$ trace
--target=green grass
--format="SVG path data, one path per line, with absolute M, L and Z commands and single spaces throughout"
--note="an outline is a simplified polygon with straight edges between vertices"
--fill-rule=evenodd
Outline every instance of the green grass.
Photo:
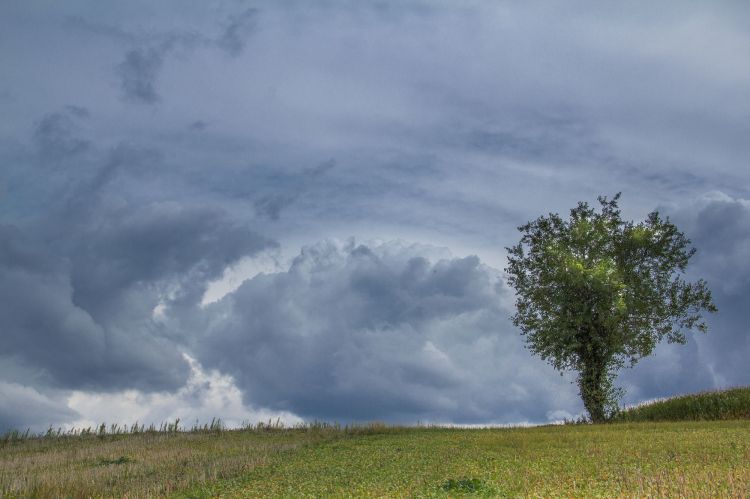
M 0 497 L 162 497 L 191 487 L 214 483 L 218 480 L 241 475 L 266 464 L 275 456 L 342 435 L 343 429 L 322 425 L 311 425 L 294 429 L 282 429 L 277 425 L 261 425 L 241 430 L 226 431 L 218 425 L 182 432 L 175 423 L 156 429 L 137 428 L 133 431 L 113 426 L 108 432 L 105 427 L 65 433 L 50 431 L 42 435 L 11 432 L 0 438 Z
M 745 388 L 676 398 L 624 411 L 619 417 L 623 422 L 599 425 L 575 424 L 529 428 L 465 429 L 422 427 L 391 427 L 380 424 L 350 427 L 322 424 L 285 428 L 270 423 L 227 432 L 219 422 L 185 431 L 175 422 L 158 428 L 104 426 L 69 432 L 51 431 L 40 435 L 12 432 L 0 438 L 0 497 L 216 497 L 571 497 L 655 496 L 660 497 L 750 497 L 750 389 Z M 682 421 L 655 422 L 651 420 L 671 419 Z
M 750 495 L 750 421 L 720 421 L 714 422 L 650 423 L 599 425 L 571 425 L 530 428 L 480 430 L 419 428 L 337 439 L 279 454 L 268 462 L 239 477 L 196 488 L 184 493 L 184 497 L 452 497 L 465 495 L 475 497 L 598 497 L 631 496 L 701 497 L 717 496 L 742 497 Z
M 645 404 L 622 411 L 614 419 L 621 422 L 656 421 L 686 421 L 746 419 L 750 418 L 750 386 L 725 390 L 693 394 L 676 397 Z

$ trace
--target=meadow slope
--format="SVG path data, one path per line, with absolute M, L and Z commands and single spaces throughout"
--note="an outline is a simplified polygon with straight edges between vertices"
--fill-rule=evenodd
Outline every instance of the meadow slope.
M 23 439 L 5 439 L 0 447 L 0 497 L 152 497 L 170 495 L 182 497 L 323 497 L 444 497 L 465 495 L 491 497 L 629 496 L 744 497 L 750 495 L 750 420 L 548 426 L 528 428 L 480 429 L 414 428 L 372 426 L 349 429 L 320 425 L 294 429 L 267 427 L 234 431 L 178 432 Z
M 444 429 L 418 429 L 335 440 L 287 453 L 239 478 L 192 490 L 187 496 L 266 497 L 445 497 L 465 494 L 488 497 L 605 497 L 628 496 L 683 497 L 747 497 L 750 493 L 750 421 L 725 422 L 654 423 L 550 426 L 531 428 L 472 430 Z
M 750 387 L 739 387 L 729 389 L 704 392 L 678 396 L 646 403 L 622 411 L 613 419 L 618 422 L 673 421 L 702 421 L 717 420 L 750 419 Z

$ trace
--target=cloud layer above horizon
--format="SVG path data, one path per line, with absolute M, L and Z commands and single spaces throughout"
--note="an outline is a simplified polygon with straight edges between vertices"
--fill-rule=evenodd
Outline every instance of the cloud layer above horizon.
M 540 215 L 621 191 L 624 216 L 639 220 L 655 208 L 673 219 L 698 248 L 689 277 L 707 279 L 721 313 L 711 317 L 709 335 L 690 335 L 687 346 L 659 345 L 655 354 L 619 376 L 631 402 L 696 390 L 750 384 L 750 335 L 744 317 L 750 285 L 750 73 L 750 8 L 739 2 L 636 2 L 614 8 L 583 1 L 556 6 L 545 2 L 339 2 L 125 2 L 7 3 L 0 7 L 0 55 L 7 69 L 0 81 L 0 382 L 0 431 L 10 428 L 221 417 L 234 424 L 259 419 L 471 423 L 543 422 L 576 416 L 582 409 L 574 385 L 524 349 L 523 339 L 512 325 L 513 293 L 504 282 L 505 247 L 517 241 L 517 226 Z

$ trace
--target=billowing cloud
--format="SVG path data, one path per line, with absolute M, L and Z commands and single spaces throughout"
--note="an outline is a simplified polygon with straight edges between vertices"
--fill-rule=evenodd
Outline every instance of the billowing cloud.
M 750 333 L 743 304 L 750 293 L 750 269 L 746 263 L 750 257 L 750 202 L 745 199 L 732 197 L 720 192 L 710 192 L 691 203 L 681 203 L 661 208 L 690 239 L 697 251 L 689 264 L 688 273 L 692 279 L 702 278 L 707 280 L 719 312 L 706 317 L 710 329 L 707 334 L 695 333 L 688 336 L 688 345 L 662 345 L 658 347 L 655 356 L 644 360 L 633 371 L 627 371 L 623 377 L 631 392 L 629 400 L 633 401 L 709 389 L 750 385 L 750 371 L 746 366 L 750 350 Z
M 549 419 L 580 411 L 574 387 L 522 348 L 522 339 L 509 323 L 511 300 L 498 275 L 518 225 L 547 212 L 564 213 L 578 202 L 621 191 L 624 216 L 638 220 L 660 205 L 699 248 L 690 271 L 708 280 L 721 312 L 710 318 L 710 334 L 691 337 L 687 346 L 665 345 L 620 378 L 634 400 L 747 382 L 747 331 L 743 319 L 747 291 L 750 108 L 748 46 L 747 6 L 737 2 L 644 4 L 631 3 L 611 9 L 586 0 L 560 6 L 537 2 L 254 2 L 252 8 L 235 2 L 134 2 L 97 8 L 89 1 L 56 3 L 39 10 L 19 1 L 0 4 L 0 58 L 7 67 L 0 84 L 0 322 L 5 346 L 0 354 L 0 380 L 22 407 L 60 406 L 55 418 L 95 419 L 100 404 L 117 404 L 129 389 L 167 415 L 169 404 L 193 410 L 178 397 L 192 373 L 181 352 L 222 376 L 231 376 L 247 407 L 320 418 L 500 422 Z M 406 242 L 346 246 L 320 241 L 358 239 Z M 81 402 L 72 417 L 65 398 L 72 390 Z M 123 401 L 123 411 L 141 412 Z
M 183 386 L 173 392 L 143 392 L 131 389 L 119 392 L 101 392 L 74 391 L 68 394 L 65 402 L 68 408 L 76 413 L 77 418 L 69 422 L 66 426 L 76 428 L 96 426 L 102 422 L 115 422 L 122 424 L 131 425 L 136 422 L 147 425 L 180 420 L 179 426 L 189 428 L 193 425 L 207 424 L 218 418 L 227 427 L 237 427 L 241 425 L 272 421 L 290 425 L 301 423 L 301 419 L 293 414 L 254 408 L 243 403 L 242 394 L 231 377 L 215 371 L 206 371 L 195 359 L 183 354 L 184 359 L 190 367 L 190 374 Z
M 3 357 L 17 357 L 46 371 L 51 382 L 65 384 L 103 369 L 105 345 L 104 330 L 85 312 L 72 303 L 72 288 L 68 277 L 59 267 L 58 262 L 26 238 L 20 230 L 14 227 L 4 226 L 0 228 L 0 277 L 0 321 L 3 325 L 4 335 Z
M 23 356 L 51 371 L 56 381 L 71 387 L 81 383 L 96 386 L 151 383 L 158 386 L 179 373 L 169 370 L 180 364 L 174 343 L 151 317 L 154 307 L 161 303 L 184 306 L 199 303 L 209 281 L 218 278 L 225 267 L 272 244 L 272 242 L 229 220 L 218 210 L 184 208 L 176 204 L 164 203 L 135 208 L 124 206 L 115 213 L 101 213 L 76 231 L 72 240 L 56 240 L 56 254 L 48 246 L 28 241 L 19 229 L 2 227 L 4 243 L 0 257 L 0 271 L 4 276 L 1 287 L 0 313 L 6 332 L 6 354 Z M 154 372 L 161 372 L 166 378 L 160 382 Z
M 108 317 L 106 321 L 97 321 L 97 310 L 76 300 L 74 283 L 64 259 L 50 255 L 46 248 L 28 241 L 20 231 L 11 227 L 3 227 L 2 234 L 5 243 L 0 258 L 0 273 L 2 280 L 0 287 L 0 317 L 4 333 L 2 358 L 19 362 L 36 373 L 37 380 L 50 386 L 102 388 L 125 386 L 163 387 L 179 384 L 185 371 L 173 346 L 160 339 L 153 326 L 146 322 L 126 324 L 118 323 L 117 317 Z M 126 311 L 125 303 L 121 300 L 120 305 Z
M 185 340 L 167 329 L 153 316 L 156 306 L 186 307 L 200 303 L 208 283 L 222 275 L 225 268 L 245 257 L 277 244 L 258 234 L 220 208 L 170 201 L 137 202 L 128 188 L 129 182 L 159 165 L 159 155 L 149 150 L 120 145 L 100 155 L 103 165 L 95 167 L 98 156 L 92 153 L 78 173 L 80 179 L 71 190 L 66 185 L 58 199 L 50 200 L 51 212 L 22 226 L 0 225 L 0 320 L 5 334 L 2 358 L 38 372 L 38 381 L 49 386 L 105 390 L 129 387 L 151 390 L 180 386 L 188 372 L 177 349 Z
M 73 421 L 78 415 L 75 410 L 67 407 L 62 397 L 51 397 L 39 392 L 34 388 L 18 383 L 10 383 L 0 380 L 0 433 L 15 430 L 22 432 L 29 430 L 36 433 L 45 430 L 51 423 L 62 424 Z
M 712 289 L 719 294 L 728 296 L 743 295 L 747 290 L 746 286 L 750 283 L 750 269 L 745 263 L 750 253 L 750 200 L 731 196 L 719 191 L 706 193 L 689 205 L 683 202 L 671 209 L 666 209 L 692 241 L 697 250 L 693 263 L 697 271 L 711 276 Z
M 750 294 L 750 267 L 747 263 L 750 258 L 750 199 L 732 197 L 716 191 L 703 197 L 694 205 L 684 206 L 673 213 L 676 223 L 682 224 L 697 250 L 693 260 L 694 268 L 691 275 L 706 278 L 713 293 L 719 312 L 709 320 L 710 331 L 707 335 L 698 337 L 700 349 L 700 363 L 710 369 L 718 386 L 750 385 L 750 370 L 746 369 L 747 359 L 750 354 L 750 328 L 747 323 L 744 304 Z
M 403 421 L 436 420 L 463 422 L 502 421 L 544 421 L 552 410 L 577 410 L 573 389 L 540 361 L 529 359 L 518 333 L 507 323 L 509 295 L 497 271 L 482 264 L 475 256 L 430 261 L 424 248 L 394 242 L 366 245 L 323 243 L 305 248 L 285 273 L 261 274 L 243 283 L 238 289 L 205 309 L 208 316 L 195 351 L 206 363 L 234 376 L 249 401 L 277 410 L 287 410 L 307 418 L 346 420 L 386 419 Z
M 140 294 L 151 286 L 166 282 L 168 287 L 180 282 L 179 291 L 174 292 L 170 299 L 200 300 L 207 282 L 218 277 L 226 267 L 243 257 L 268 247 L 274 243 L 254 233 L 248 228 L 229 219 L 220 211 L 208 208 L 184 207 L 177 203 L 155 203 L 140 207 L 130 207 L 105 214 L 106 224 L 100 224 L 100 219 L 94 219 L 91 225 L 83 228 L 81 244 L 77 241 L 72 244 L 72 278 L 78 302 L 95 311 L 102 320 L 116 316 L 122 294 L 137 289 Z
M 183 353 L 183 360 L 189 368 L 189 374 L 183 385 L 173 391 L 142 391 L 132 388 L 119 391 L 96 391 L 48 389 L 42 392 L 23 384 L 0 381 L 0 433 L 10 430 L 42 432 L 50 427 L 68 429 L 96 428 L 101 424 L 116 424 L 127 427 L 134 424 L 159 426 L 163 423 L 173 423 L 178 419 L 182 428 L 208 424 L 219 418 L 226 428 L 271 421 L 291 425 L 302 423 L 301 418 L 289 413 L 255 408 L 244 404 L 242 394 L 231 377 L 215 371 L 207 371 L 194 359 Z

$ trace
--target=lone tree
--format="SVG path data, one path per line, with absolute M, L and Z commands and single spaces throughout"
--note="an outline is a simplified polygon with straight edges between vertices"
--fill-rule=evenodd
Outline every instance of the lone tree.
M 619 192 L 612 200 L 599 196 L 600 213 L 583 201 L 571 210 L 569 219 L 565 220 L 555 213 L 518 227 L 523 234 L 518 245 L 507 248 L 509 282 L 517 291 L 516 312 L 512 319 L 526 337 L 528 348 L 559 371 L 573 370 L 578 372 L 577 382 L 583 402 L 593 422 L 602 422 L 615 413 L 621 392 L 614 387 L 615 372 L 627 364 L 632 367 L 639 359 L 650 354 L 664 337 L 671 343 L 686 343 L 685 331 L 694 328 L 704 333 L 707 328 L 700 312 L 717 312 L 705 281 L 686 282 L 682 277 L 695 248 L 689 248 L 690 242 L 668 219 L 661 219 L 657 211 L 650 213 L 645 221 L 636 224 L 622 220 L 618 204 Z

